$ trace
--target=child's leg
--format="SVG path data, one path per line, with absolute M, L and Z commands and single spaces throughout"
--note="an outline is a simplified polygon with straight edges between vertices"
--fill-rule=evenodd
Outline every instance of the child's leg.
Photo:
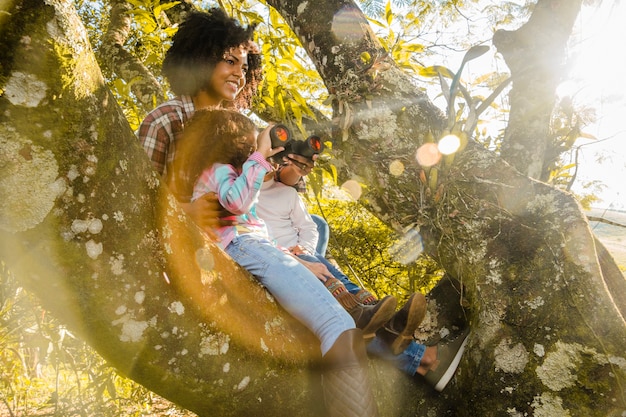
M 265 239 L 253 234 L 243 234 L 232 241 L 226 249 L 227 253 L 239 264 L 255 276 L 287 311 L 311 330 L 321 341 L 322 356 L 331 348 L 339 336 L 346 330 L 355 328 L 354 320 L 326 289 L 316 276 L 293 257 L 282 252 Z
M 413 376 L 415 375 L 425 351 L 426 347 L 414 341 L 410 342 L 408 347 L 398 355 L 394 355 L 388 345 L 381 339 L 376 336 L 367 346 L 367 350 L 369 354 L 390 362 L 397 368 L 403 371 L 407 374 Z
M 322 255 L 322 256 L 326 256 L 327 249 L 328 245 L 330 232 L 328 223 L 326 221 L 323 217 L 313 214 L 311 214 L 311 218 L 315 223 L 317 227 L 318 235 L 318 241 L 316 249 L 316 252 Z
M 304 254 L 300 254 L 299 257 L 307 261 L 312 262 L 319 262 L 325 265 L 333 276 L 341 281 L 345 286 L 348 291 L 352 294 L 356 294 L 361 288 L 354 283 L 341 271 L 337 268 L 330 262 L 322 256 L 318 254 L 314 255 Z

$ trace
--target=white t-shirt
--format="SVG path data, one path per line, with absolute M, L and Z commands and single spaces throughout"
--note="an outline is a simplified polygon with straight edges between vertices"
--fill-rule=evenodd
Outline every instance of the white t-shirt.
M 256 213 L 267 225 L 270 235 L 276 242 L 279 247 L 290 248 L 299 244 L 312 254 L 315 254 L 318 237 L 317 227 L 308 212 L 299 194 L 294 188 L 271 179 L 263 183 L 256 208 Z

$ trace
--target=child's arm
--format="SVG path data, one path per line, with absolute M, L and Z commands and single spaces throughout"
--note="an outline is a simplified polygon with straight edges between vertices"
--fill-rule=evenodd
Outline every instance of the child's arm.
M 315 254 L 315 250 L 317 246 L 319 235 L 316 224 L 312 219 L 306 208 L 302 199 L 296 190 L 292 188 L 285 188 L 285 191 L 292 193 L 291 213 L 290 216 L 293 228 L 298 232 L 298 245 L 304 248 L 309 254 Z
M 231 213 L 239 215 L 248 212 L 256 200 L 262 184 L 265 174 L 271 170 L 271 165 L 267 162 L 262 154 L 254 152 L 243 165 L 241 175 L 231 165 L 219 164 L 214 165 L 212 169 L 213 173 L 211 180 L 215 185 L 215 191 L 222 206 Z M 200 178 L 204 177 L 204 173 Z
M 269 126 L 257 137 L 258 150 L 252 153 L 243 165 L 241 174 L 237 172 L 233 166 L 225 164 L 216 164 L 200 176 L 194 189 L 194 195 L 201 195 L 207 192 L 215 191 L 222 206 L 231 213 L 239 215 L 248 212 L 256 200 L 266 173 L 273 168 L 266 158 L 284 149 L 283 147 L 272 149 L 269 134 Z

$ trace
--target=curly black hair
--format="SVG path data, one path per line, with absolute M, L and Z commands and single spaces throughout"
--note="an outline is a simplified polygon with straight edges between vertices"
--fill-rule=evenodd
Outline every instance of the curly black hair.
M 192 11 L 181 24 L 163 61 L 162 72 L 168 80 L 171 90 L 177 95 L 195 95 L 206 87 L 212 74 L 214 68 L 223 58 L 224 54 L 232 48 L 242 46 L 248 51 L 248 70 L 246 76 L 246 84 L 233 105 L 238 108 L 248 108 L 262 78 L 261 61 L 261 55 L 253 39 L 254 31 L 257 25 L 250 25 L 244 28 L 236 19 L 229 17 L 221 8 L 212 8 L 206 12 L 198 11 Z
M 216 163 L 230 164 L 240 169 L 251 153 L 250 149 L 237 146 L 237 141 L 257 131 L 257 127 L 251 119 L 235 110 L 225 109 L 208 109 L 196 111 L 188 123 L 178 144 L 170 186 L 181 201 L 188 201 L 191 196 L 195 183 L 203 171 Z

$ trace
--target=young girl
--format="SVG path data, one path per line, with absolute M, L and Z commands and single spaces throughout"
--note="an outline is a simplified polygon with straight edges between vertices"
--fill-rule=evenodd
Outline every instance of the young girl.
M 354 321 L 311 271 L 290 254 L 277 248 L 271 241 L 264 223 L 256 215 L 255 206 L 265 175 L 273 169 L 266 159 L 283 148 L 272 149 L 268 128 L 257 137 L 257 130 L 251 120 L 236 111 L 218 109 L 197 112 L 186 128 L 181 142 L 174 172 L 177 191 L 192 192 L 192 201 L 209 192 L 216 193 L 221 204 L 238 218 L 235 224 L 221 227 L 217 230 L 222 248 L 239 264 L 251 273 L 268 289 L 283 308 L 311 330 L 320 341 L 325 370 L 323 377 L 324 394 L 330 415 L 369 416 L 378 415 L 367 377 L 367 359 L 362 333 L 355 325 Z M 188 141 L 194 146 L 185 146 Z

